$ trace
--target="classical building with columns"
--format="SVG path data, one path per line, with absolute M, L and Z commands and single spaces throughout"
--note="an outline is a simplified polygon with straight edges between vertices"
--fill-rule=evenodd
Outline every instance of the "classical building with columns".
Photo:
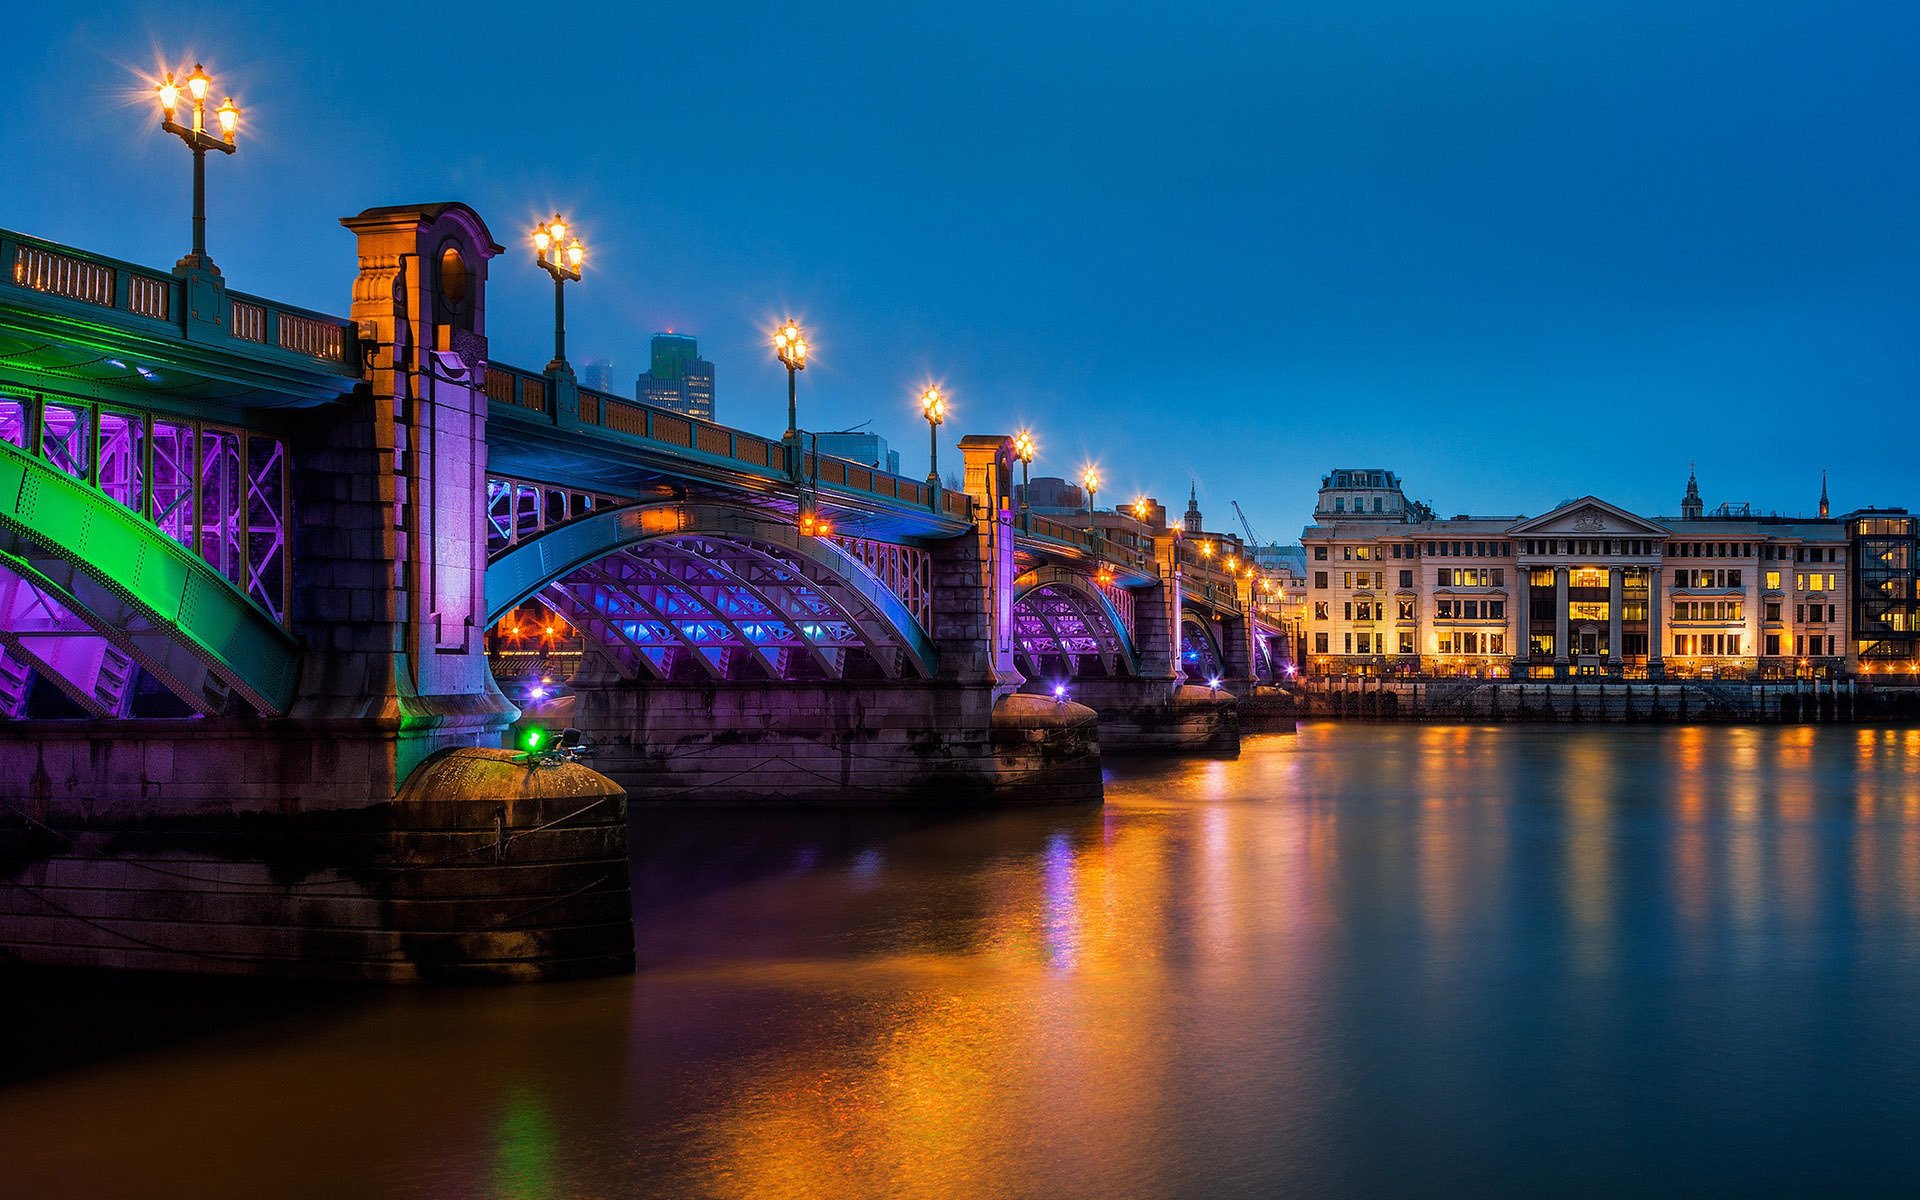
M 1781 678 L 1841 675 L 1854 670 L 1848 521 L 1826 516 L 1824 489 L 1818 518 L 1766 517 L 1729 504 L 1709 514 L 1690 474 L 1679 517 L 1642 517 L 1591 495 L 1568 501 L 1539 516 L 1435 516 L 1406 498 L 1396 475 L 1382 469 L 1344 469 L 1324 476 L 1313 523 L 1302 532 L 1308 576 L 1305 623 L 1309 674 L 1559 678 Z

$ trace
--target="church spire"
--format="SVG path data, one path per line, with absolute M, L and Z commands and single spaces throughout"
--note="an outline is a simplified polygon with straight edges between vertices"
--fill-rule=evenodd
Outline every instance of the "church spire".
M 1699 490 L 1694 463 L 1690 461 L 1688 482 L 1681 506 L 1681 515 L 1683 519 L 1698 519 L 1703 516 L 1704 506 Z
M 1185 533 L 1196 535 L 1202 532 L 1203 526 L 1202 515 L 1197 504 L 1197 480 L 1190 485 L 1190 495 L 1189 504 L 1183 519 L 1183 528 Z
M 1821 488 L 1818 506 L 1818 516 L 1823 519 L 1828 518 L 1830 509 L 1827 486 L 1827 472 L 1823 468 Z

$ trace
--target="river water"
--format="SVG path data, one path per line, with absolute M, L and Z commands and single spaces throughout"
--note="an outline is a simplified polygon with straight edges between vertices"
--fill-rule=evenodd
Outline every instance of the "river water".
M 634 819 L 639 969 L 634 977 L 535 987 L 340 991 L 79 976 L 4 976 L 7 1062 L 0 1064 L 0 1196 L 213 1196 L 1520 1196 L 1917 1194 L 1920 1168 L 1920 728 L 1450 728 L 1310 723 L 1295 736 L 1251 737 L 1239 759 L 1117 763 L 1104 806 L 928 818 L 869 811 L 642 810 Z

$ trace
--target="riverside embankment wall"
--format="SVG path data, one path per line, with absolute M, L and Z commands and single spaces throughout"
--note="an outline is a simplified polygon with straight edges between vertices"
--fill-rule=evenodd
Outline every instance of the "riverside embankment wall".
M 1771 682 L 1699 681 L 1571 681 L 1334 679 L 1302 681 L 1292 693 L 1297 712 L 1302 716 L 1449 721 L 1531 721 L 1813 723 L 1920 718 L 1920 688 L 1874 686 L 1850 680 L 1814 680 Z

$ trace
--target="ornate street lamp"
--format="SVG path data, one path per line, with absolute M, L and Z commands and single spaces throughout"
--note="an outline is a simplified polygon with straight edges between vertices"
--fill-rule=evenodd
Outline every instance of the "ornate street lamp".
M 1087 500 L 1090 532 L 1094 525 L 1095 497 L 1100 480 L 1097 467 L 1090 464 L 1083 469 L 1080 481 L 1087 493 Z
M 532 233 L 537 263 L 551 275 L 555 283 L 555 353 L 549 371 L 558 371 L 566 366 L 564 316 L 564 286 L 568 281 L 580 281 L 586 249 L 583 242 L 576 238 L 562 216 L 556 214 L 552 219 L 537 226 Z
M 946 403 L 938 387 L 931 385 L 921 394 L 920 401 L 923 413 L 930 426 L 930 470 L 927 482 L 936 488 L 940 484 L 937 463 L 937 428 L 944 421 L 946 414 Z
M 1037 446 L 1030 429 L 1023 428 L 1016 433 L 1013 439 L 1013 448 L 1015 456 L 1022 462 L 1022 487 L 1020 508 L 1023 515 L 1030 510 L 1029 496 L 1030 488 L 1029 468 L 1037 452 Z
M 236 152 L 236 131 L 241 112 L 228 95 L 214 113 L 221 134 L 217 137 L 207 131 L 205 105 L 212 81 L 199 63 L 184 83 L 192 103 L 191 125 L 176 121 L 181 89 L 170 72 L 156 89 L 162 110 L 162 129 L 178 136 L 192 152 L 194 162 L 191 254 L 180 261 L 179 266 L 218 272 L 205 251 L 205 156 L 209 149 L 230 155 Z
M 797 372 L 805 369 L 807 346 L 803 333 L 795 321 L 789 318 L 775 332 L 773 342 L 778 359 L 786 366 L 789 378 L 789 411 L 786 438 L 790 440 L 797 437 L 796 378 Z
M 1146 497 L 1140 496 L 1135 499 L 1131 506 L 1131 512 L 1135 519 L 1145 523 L 1149 520 L 1152 510 Z

